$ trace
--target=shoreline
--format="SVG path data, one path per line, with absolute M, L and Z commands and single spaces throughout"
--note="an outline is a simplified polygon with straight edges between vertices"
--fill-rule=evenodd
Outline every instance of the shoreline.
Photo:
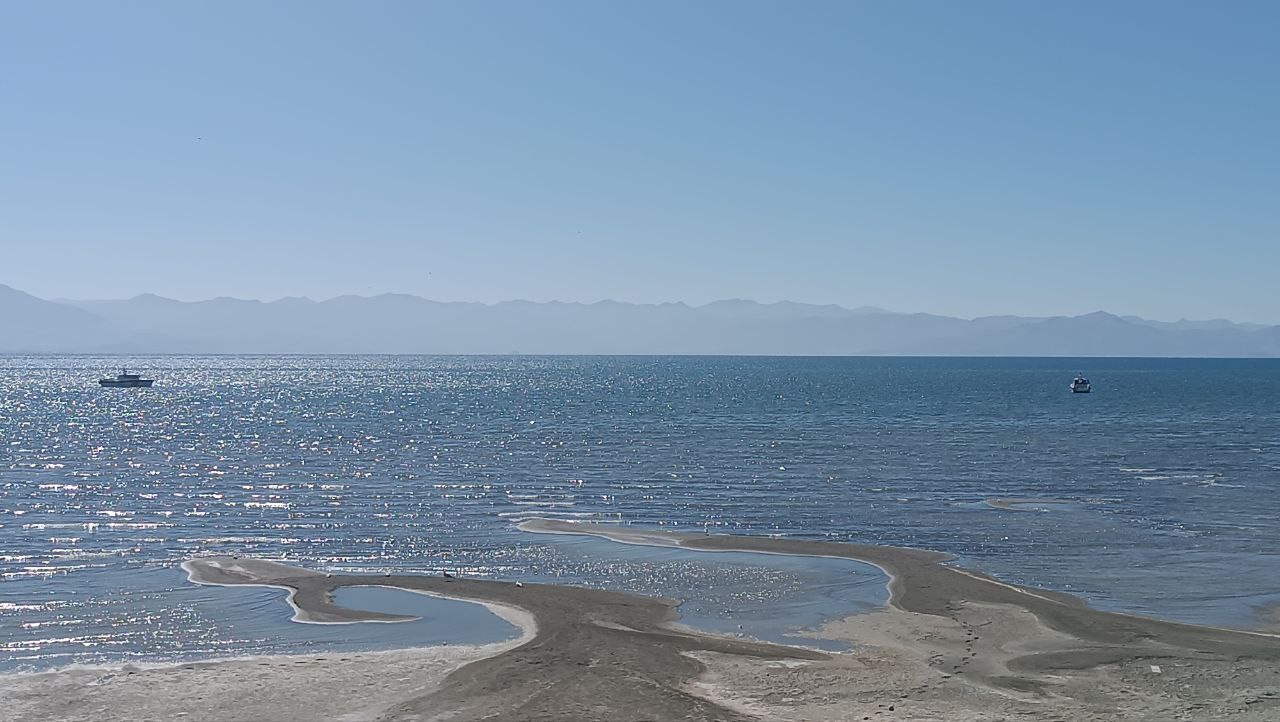
M 955 559 L 947 553 L 917 548 L 740 535 L 708 534 L 649 529 L 633 531 L 615 526 L 547 519 L 530 519 L 519 523 L 517 528 L 530 533 L 588 535 L 628 544 L 646 544 L 651 539 L 658 538 L 657 546 L 677 546 L 688 550 L 757 553 L 847 559 L 875 566 L 889 577 L 889 605 L 904 611 L 936 614 L 943 605 L 959 601 L 970 602 L 1017 603 L 1028 598 L 1036 600 L 1031 609 L 1058 623 L 1072 627 L 1069 631 L 1080 631 L 1100 620 L 1115 622 L 1114 618 L 1122 618 L 1167 632 L 1214 633 L 1280 640 L 1280 633 L 1175 622 L 1128 613 L 1094 610 L 1082 599 L 1071 594 L 1005 582 L 979 571 L 944 564 Z M 1074 625 L 1082 610 L 1090 618 L 1090 625 Z M 960 582 L 961 577 L 972 583 Z M 940 594 L 939 589 L 950 590 Z
M 577 587 L 407 575 L 331 575 L 265 560 L 216 557 L 191 560 L 182 566 L 196 583 L 285 587 L 297 615 L 329 624 L 398 620 L 335 605 L 331 592 L 346 586 L 379 586 L 478 603 L 515 614 L 521 638 L 494 645 L 190 662 L 155 668 L 121 667 L 113 672 L 70 670 L 0 676 L 0 703 L 23 716 L 46 719 L 172 717 L 199 711 L 199 719 L 544 719 L 605 720 L 685 719 L 714 721 L 777 720 L 1040 718 L 1071 719 L 1269 719 L 1280 715 L 1280 635 L 1190 625 L 1092 609 L 1072 595 L 1002 582 L 982 573 L 945 565 L 953 557 L 930 550 L 780 538 L 698 534 L 542 519 L 522 521 L 518 528 L 533 533 L 586 534 L 625 543 L 690 549 L 842 558 L 872 564 L 889 576 L 887 607 L 832 621 L 810 635 L 853 644 L 851 651 L 834 653 L 703 633 L 678 625 L 675 600 Z M 211 709 L 206 696 L 234 702 Z M 308 694 L 292 697 L 279 690 L 302 687 Z
M 304 624 L 335 625 L 366 623 L 397 623 L 415 621 L 421 617 L 351 609 L 330 605 L 342 612 L 318 612 L 300 607 L 296 601 L 297 587 L 285 584 L 269 583 L 270 572 L 331 578 L 335 575 L 311 571 L 272 560 L 229 558 L 231 563 L 222 562 L 225 558 L 193 559 L 182 562 L 180 566 L 187 574 L 189 582 L 200 585 L 229 587 L 242 586 L 253 586 L 283 590 L 287 592 L 285 600 L 294 611 L 291 621 Z M 532 615 L 519 607 L 418 589 L 406 589 L 395 585 L 372 582 L 362 584 L 342 585 L 353 587 L 379 587 L 415 593 L 436 598 L 473 603 L 485 607 L 491 613 L 520 630 L 517 641 L 526 641 L 536 635 L 536 621 Z M 474 647 L 486 647 L 491 645 L 455 645 Z M 512 640 L 495 643 L 505 644 Z M 258 578 L 265 581 L 250 581 Z

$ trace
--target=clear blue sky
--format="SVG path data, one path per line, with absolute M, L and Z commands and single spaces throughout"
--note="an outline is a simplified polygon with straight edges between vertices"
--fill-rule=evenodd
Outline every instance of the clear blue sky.
M 5 0 L 0 8 L 0 281 L 44 297 L 123 297 L 146 291 L 183 299 L 406 292 L 443 300 L 708 300 L 727 297 L 838 303 L 957 314 L 1111 312 L 1280 323 L 1280 3 L 602 2 L 425 3 L 229 2 L 30 3 Z

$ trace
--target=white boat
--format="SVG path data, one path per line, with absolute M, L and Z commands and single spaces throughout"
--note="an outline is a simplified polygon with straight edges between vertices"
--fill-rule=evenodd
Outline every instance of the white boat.
M 122 369 L 122 372 L 114 378 L 108 378 L 100 379 L 98 383 L 103 387 L 149 388 L 155 381 L 151 379 L 143 379 L 140 374 L 132 374 L 128 373 L 127 369 Z
M 1088 379 L 1084 378 L 1082 374 L 1078 374 L 1076 378 L 1071 383 L 1069 387 L 1073 393 L 1089 393 L 1091 389 L 1091 385 Z

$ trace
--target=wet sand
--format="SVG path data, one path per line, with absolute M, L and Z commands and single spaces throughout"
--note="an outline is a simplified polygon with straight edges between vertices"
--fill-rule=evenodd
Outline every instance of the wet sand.
M 654 531 L 536 519 L 520 525 L 529 532 L 589 534 L 633 544 L 675 545 L 706 551 L 740 551 L 838 557 L 873 563 L 891 576 L 888 608 L 830 623 L 817 634 L 854 643 L 852 652 L 835 654 L 703 634 L 674 626 L 676 600 L 568 587 L 421 576 L 328 575 L 273 562 L 225 557 L 191 560 L 185 568 L 199 583 L 271 585 L 291 590 L 291 602 L 300 621 L 342 623 L 388 616 L 341 608 L 330 601 L 333 589 L 355 585 L 381 585 L 484 603 L 525 631 L 521 639 L 500 645 L 219 662 L 117 671 L 83 670 L 0 677 L 0 708 L 20 719 L 379 720 L 639 720 L 1054 719 L 1062 720 L 1165 719 L 1280 719 L 1280 636 L 1194 626 L 1092 610 L 1070 595 L 1008 584 L 981 574 L 944 565 L 948 555 L 925 550 L 828 542 Z
M 720 655 L 698 655 L 709 669 L 695 684 L 722 705 L 765 719 L 822 721 L 860 718 L 954 720 L 1019 719 L 1104 720 L 1230 719 L 1280 720 L 1280 635 L 1197 626 L 1094 610 L 1072 595 L 1005 583 L 981 573 L 944 565 L 950 555 L 918 549 L 771 538 L 643 530 L 549 520 L 531 520 L 520 527 L 529 532 L 595 535 L 630 544 L 658 543 L 708 551 L 748 551 L 847 558 L 874 564 L 891 576 L 889 609 L 855 616 L 825 626 L 819 635 L 856 644 L 855 651 L 807 665 L 766 664 Z

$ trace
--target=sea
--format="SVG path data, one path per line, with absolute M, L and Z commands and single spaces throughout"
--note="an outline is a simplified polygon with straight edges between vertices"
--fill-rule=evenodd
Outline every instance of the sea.
M 876 608 L 886 601 L 885 578 L 877 568 L 849 561 L 637 547 L 593 538 L 531 534 L 515 528 L 521 519 L 548 517 L 652 528 L 912 546 L 949 552 L 958 564 L 1013 582 L 1076 594 L 1101 609 L 1242 629 L 1276 628 L 1280 592 L 1280 360 L 943 358 L 261 356 L 36 356 L 0 356 L 0 672 L 498 641 L 518 632 L 480 607 L 375 587 L 344 591 L 341 604 L 420 616 L 405 624 L 314 625 L 295 623 L 279 589 L 199 586 L 188 581 L 181 562 L 210 553 L 260 556 L 333 572 L 441 574 L 619 589 L 676 598 L 683 623 L 713 631 L 823 646 L 815 631 L 824 621 Z M 95 383 L 125 366 L 157 380 L 151 389 L 107 389 Z M 1072 395 L 1067 385 L 1078 372 L 1091 378 L 1093 393 Z

